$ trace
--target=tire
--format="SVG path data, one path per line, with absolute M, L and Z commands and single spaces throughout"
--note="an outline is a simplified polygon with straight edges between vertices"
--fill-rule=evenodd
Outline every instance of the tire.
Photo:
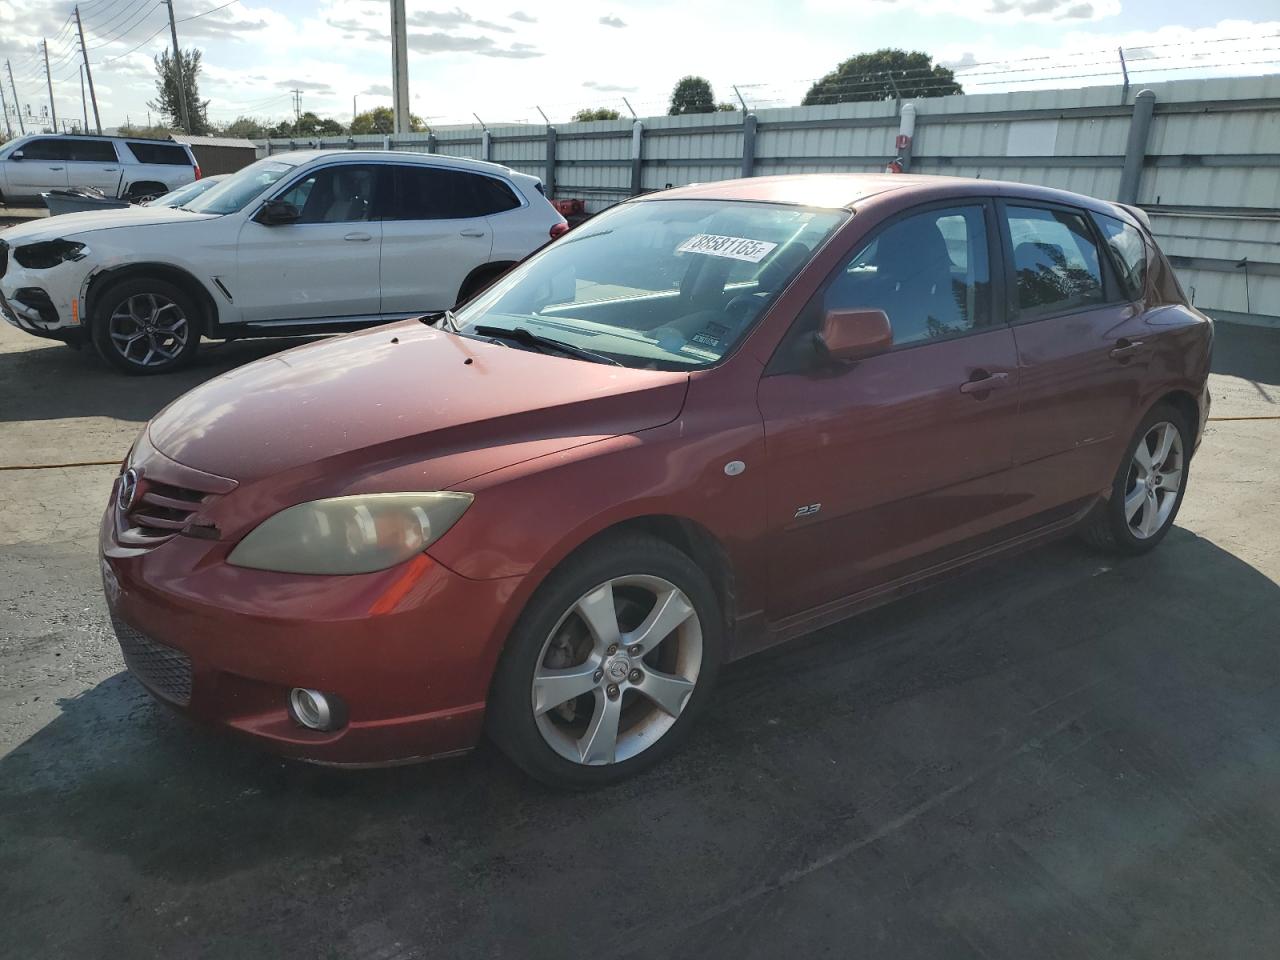
M 172 372 L 188 364 L 198 348 L 203 325 L 201 309 L 196 300 L 180 287 L 159 278 L 138 277 L 120 281 L 103 291 L 96 299 L 92 328 L 92 339 L 99 354 L 119 370 L 129 375 L 150 375 Z
M 670 756 L 682 744 L 712 692 L 723 651 L 723 616 L 710 580 L 689 556 L 662 540 L 642 535 L 624 535 L 592 544 L 568 559 L 548 577 L 520 617 L 495 670 L 487 714 L 488 735 L 520 768 L 539 781 L 561 789 L 587 789 L 622 780 Z M 614 719 L 615 738 L 608 738 L 609 718 Z M 611 653 L 610 635 L 621 645 Z M 646 638 L 645 629 L 651 622 L 657 627 Z
M 153 200 L 169 192 L 169 188 L 163 184 L 156 182 L 141 182 L 129 185 L 122 198 L 132 203 L 138 203 Z
M 510 267 L 490 267 L 482 268 L 465 280 L 459 291 L 455 307 L 459 307 L 473 298 L 482 290 L 503 274 Z
M 1169 404 L 1157 404 L 1141 421 L 1119 467 L 1108 499 L 1097 507 L 1081 531 L 1082 538 L 1094 547 L 1114 553 L 1139 555 L 1154 549 L 1168 533 L 1178 513 L 1187 486 L 1192 441 L 1190 429 L 1182 412 Z M 1169 453 L 1148 469 L 1142 464 L 1160 454 L 1166 435 L 1169 439 Z M 1154 478 L 1148 485 L 1147 476 Z

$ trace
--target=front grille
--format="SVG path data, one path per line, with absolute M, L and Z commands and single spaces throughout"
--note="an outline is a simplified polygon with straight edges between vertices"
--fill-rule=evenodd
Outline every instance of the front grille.
M 180 651 L 156 642 L 114 616 L 112 622 L 126 665 L 144 684 L 158 695 L 176 704 L 185 706 L 190 702 L 192 675 L 190 658 Z
M 134 546 L 156 546 L 172 538 L 187 527 L 196 511 L 214 494 L 207 492 L 160 482 L 147 477 L 144 470 L 138 480 L 138 486 L 133 502 L 124 515 L 124 528 L 118 537 L 122 544 Z

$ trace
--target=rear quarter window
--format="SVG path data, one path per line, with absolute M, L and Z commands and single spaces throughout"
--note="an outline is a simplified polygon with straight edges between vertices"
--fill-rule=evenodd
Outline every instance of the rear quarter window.
M 1132 225 L 1102 214 L 1094 214 L 1095 218 L 1105 242 L 1113 257 L 1122 289 L 1127 298 L 1135 301 L 1144 298 L 1147 282 L 1148 254 L 1147 246 L 1140 231 Z
M 191 160 L 186 151 L 182 146 L 172 143 L 127 141 L 128 148 L 140 163 L 149 164 L 192 166 Z

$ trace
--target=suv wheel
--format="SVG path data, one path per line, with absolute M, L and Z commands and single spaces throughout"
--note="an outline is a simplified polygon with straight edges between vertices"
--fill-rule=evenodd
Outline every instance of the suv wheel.
M 1110 500 L 1101 505 L 1082 532 L 1086 542 L 1114 552 L 1141 554 L 1153 549 L 1172 527 L 1186 489 L 1192 441 L 1190 431 L 1181 412 L 1172 406 L 1161 404 L 1153 408 L 1140 424 L 1114 480 Z
M 125 373 L 139 375 L 166 373 L 180 368 L 189 362 L 198 347 L 201 330 L 201 314 L 198 304 L 182 289 L 164 280 L 141 277 L 122 281 L 105 290 L 98 298 L 92 328 L 93 343 L 102 357 Z
M 487 717 L 490 735 L 516 764 L 539 780 L 556 787 L 585 788 L 621 780 L 662 759 L 678 748 L 710 693 L 721 658 L 723 627 L 715 592 L 703 571 L 686 555 L 666 542 L 645 536 L 630 536 L 596 544 L 571 558 L 548 578 L 522 615 L 497 666 Z

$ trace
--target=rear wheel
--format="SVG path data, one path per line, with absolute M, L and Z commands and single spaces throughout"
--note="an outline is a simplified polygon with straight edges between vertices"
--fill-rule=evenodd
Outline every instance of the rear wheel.
M 570 559 L 549 578 L 520 619 L 498 666 L 489 707 L 489 733 L 514 762 L 535 778 L 557 787 L 584 788 L 620 780 L 650 766 L 677 749 L 708 696 L 720 663 L 723 629 L 715 593 L 703 571 L 686 555 L 663 541 L 634 535 L 598 544 Z
M 1115 552 L 1141 554 L 1153 549 L 1163 538 L 1172 526 L 1185 492 L 1191 447 L 1190 429 L 1180 411 L 1162 403 L 1151 410 L 1139 426 L 1115 478 L 1109 500 L 1101 505 L 1082 532 L 1085 539 L 1093 545 Z
M 199 306 L 190 295 L 174 284 L 159 279 L 140 277 L 115 284 L 98 296 L 92 327 L 93 342 L 101 356 L 121 371 L 134 375 L 149 375 L 174 371 L 189 363 L 198 347 L 202 323 Z

